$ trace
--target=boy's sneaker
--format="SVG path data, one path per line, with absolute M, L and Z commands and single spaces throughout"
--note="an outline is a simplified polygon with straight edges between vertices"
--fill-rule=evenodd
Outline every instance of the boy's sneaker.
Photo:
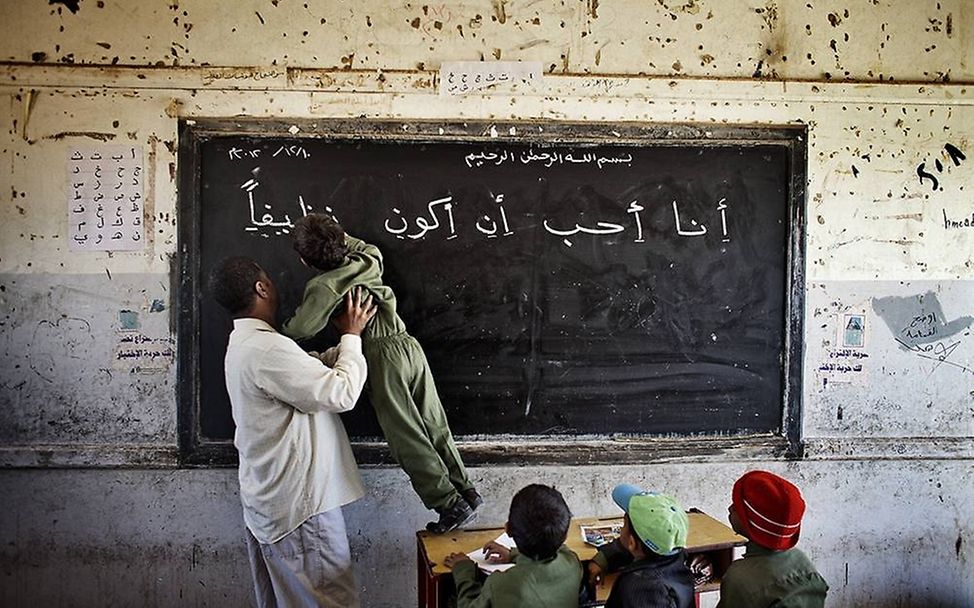
M 439 520 L 435 522 L 429 522 L 426 527 L 429 532 L 436 534 L 442 534 L 453 530 L 460 526 L 468 523 L 474 519 L 476 515 L 470 505 L 463 499 L 457 499 L 451 506 L 437 511 L 440 515 Z
M 461 492 L 461 495 L 464 499 L 474 511 L 484 504 L 484 500 L 474 487 Z

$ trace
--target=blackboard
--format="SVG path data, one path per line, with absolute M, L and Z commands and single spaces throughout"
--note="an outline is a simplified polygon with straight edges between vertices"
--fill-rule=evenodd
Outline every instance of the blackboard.
M 774 435 L 796 440 L 800 369 L 804 152 L 804 129 L 723 127 L 546 124 L 324 123 L 209 122 L 182 125 L 180 147 L 180 324 L 181 438 L 191 451 L 231 441 L 234 428 L 224 385 L 223 358 L 231 321 L 202 290 L 209 272 L 225 255 L 252 255 L 271 275 L 281 291 L 281 319 L 294 310 L 310 273 L 292 251 L 290 229 L 297 218 L 308 212 L 332 212 L 349 233 L 377 245 L 385 255 L 385 280 L 397 293 L 402 319 L 425 348 L 455 436 L 476 441 L 565 438 Z M 352 438 L 365 441 L 382 437 L 366 399 L 343 420 Z

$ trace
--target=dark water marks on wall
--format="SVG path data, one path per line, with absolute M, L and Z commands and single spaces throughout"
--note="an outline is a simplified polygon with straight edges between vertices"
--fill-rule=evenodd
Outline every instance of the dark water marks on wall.
M 77 13 L 80 9 L 80 0 L 49 0 L 49 4 L 54 5 L 59 4 L 63 5 L 70 10 L 73 14 Z

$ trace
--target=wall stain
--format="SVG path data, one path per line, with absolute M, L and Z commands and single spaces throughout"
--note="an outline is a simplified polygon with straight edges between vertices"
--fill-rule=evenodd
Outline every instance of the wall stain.
M 42 137 L 45 139 L 49 139 L 57 141 L 62 140 L 68 137 L 84 137 L 93 139 L 104 142 L 115 139 L 116 135 L 112 133 L 108 133 L 88 131 L 65 131 Z
M 63 5 L 70 10 L 72 14 L 76 14 L 80 9 L 80 0 L 49 0 L 49 5 L 54 5 L 59 4 Z
M 873 310 L 884 322 L 899 344 L 901 350 L 910 350 L 915 346 L 936 342 L 955 335 L 967 329 L 974 320 L 973 316 L 962 316 L 948 322 L 936 294 L 930 291 L 912 296 L 890 296 L 874 299 L 872 303 Z
M 657 0 L 657 3 L 666 10 L 671 13 L 673 19 L 676 19 L 674 13 L 679 12 L 690 14 L 697 14 L 700 10 L 700 5 L 698 4 L 698 0 L 690 0 L 687 2 L 678 6 L 670 6 L 670 3 L 665 0 Z
M 492 0 L 492 4 L 494 9 L 495 15 L 495 19 L 501 24 L 505 24 L 507 20 L 506 8 L 506 4 L 508 0 Z

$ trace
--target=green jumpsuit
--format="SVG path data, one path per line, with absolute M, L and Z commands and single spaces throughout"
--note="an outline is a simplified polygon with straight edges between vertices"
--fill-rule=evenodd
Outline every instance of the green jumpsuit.
M 760 546 L 753 542 L 748 542 L 743 559 L 733 561 L 721 580 L 718 608 L 749 608 L 759 606 L 774 606 L 784 608 L 823 608 L 829 587 L 807 556 L 797 548 L 780 551 L 773 551 Z
M 513 550 L 512 559 L 516 565 L 508 570 L 490 574 L 482 584 L 477 577 L 477 565 L 466 559 L 453 567 L 453 576 L 457 591 L 457 608 L 573 608 L 578 606 L 583 571 L 579 560 L 574 552 L 562 544 L 554 558 L 544 561 L 534 560 Z
M 378 420 L 393 456 L 408 476 L 414 489 L 428 509 L 441 509 L 451 506 L 460 493 L 473 487 L 457 450 L 422 347 L 406 330 L 405 324 L 396 312 L 396 299 L 392 289 L 382 282 L 383 262 L 379 248 L 346 235 L 349 252 L 343 265 L 314 277 L 307 283 L 302 301 L 292 317 L 283 324 L 283 333 L 296 340 L 311 338 L 324 329 L 347 293 L 359 285 L 371 293 L 379 309 L 363 334 L 363 352 L 368 364 L 367 390 Z

